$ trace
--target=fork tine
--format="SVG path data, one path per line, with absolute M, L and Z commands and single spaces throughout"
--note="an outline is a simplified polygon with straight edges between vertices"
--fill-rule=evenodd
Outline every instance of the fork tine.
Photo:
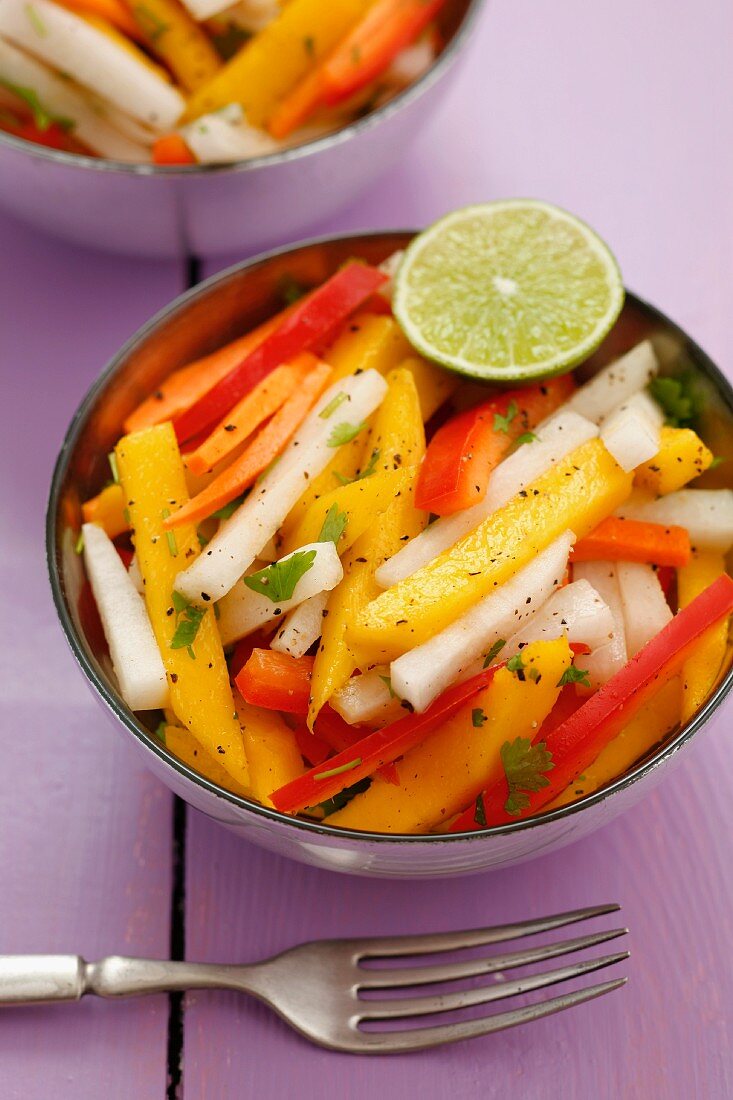
M 485 1017 L 475 1020 L 399 1032 L 361 1032 L 351 1048 L 356 1052 L 379 1053 L 399 1053 L 419 1050 L 489 1034 L 542 1018 L 596 998 L 623 986 L 628 980 L 624 977 L 564 995 L 526 1007 Z
M 619 911 L 621 907 L 617 902 L 605 905 L 570 911 L 538 919 L 479 929 L 433 934 L 376 938 L 353 942 L 362 958 L 372 958 L 418 955 L 457 950 L 507 941 L 557 929 L 578 922 Z
M 624 928 L 594 934 L 584 937 L 556 942 L 522 951 L 438 965 L 392 969 L 360 969 L 358 988 L 372 989 L 395 988 L 453 981 L 492 973 L 547 960 L 597 945 L 626 934 L 628 930 Z
M 497 983 L 483 987 L 418 998 L 403 998 L 382 1002 L 367 1000 L 362 1002 L 365 1009 L 361 1018 L 369 1020 L 384 1020 L 436 1014 L 475 1006 L 508 998 L 577 978 L 620 962 L 629 957 L 629 952 L 625 951 L 580 962 L 573 965 L 524 977 L 513 981 Z

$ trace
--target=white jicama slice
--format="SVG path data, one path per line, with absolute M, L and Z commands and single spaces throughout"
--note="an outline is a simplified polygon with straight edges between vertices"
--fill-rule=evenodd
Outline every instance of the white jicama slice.
M 328 593 L 324 591 L 312 596 L 290 612 L 282 626 L 277 632 L 270 643 L 270 648 L 297 658 L 303 656 L 307 651 L 321 636 L 324 612 L 327 606 Z
M 387 390 L 387 383 L 375 369 L 369 369 L 361 374 L 339 380 L 323 394 L 276 464 L 252 490 L 241 506 L 221 526 L 203 552 L 186 571 L 178 574 L 175 588 L 194 603 L 205 605 L 204 595 L 214 600 L 220 599 L 231 589 L 282 524 L 288 513 L 300 497 L 306 484 L 326 467 L 336 451 L 329 443 L 334 427 L 342 423 L 341 412 L 347 407 L 349 420 L 354 425 L 361 423 L 379 406 Z M 319 415 L 340 391 L 346 393 L 349 399 L 340 406 L 338 413 L 324 419 Z
M 51 116 L 73 122 L 73 133 L 93 152 L 110 159 L 142 163 L 151 159 L 145 146 L 116 129 L 112 118 L 107 119 L 101 106 L 88 102 L 80 90 L 67 80 L 62 79 L 36 60 L 0 37 L 0 79 L 6 84 L 35 94 L 40 105 Z
M 385 82 L 402 87 L 406 87 L 419 79 L 431 66 L 435 59 L 435 51 L 432 42 L 426 37 L 410 46 L 403 48 L 394 58 L 384 76 Z
M 158 649 L 143 599 L 135 588 L 113 544 L 101 527 L 94 524 L 84 524 L 82 528 L 85 566 L 108 643 L 113 666 L 122 697 L 132 711 L 160 709 L 168 705 L 168 688 L 162 659 Z
M 566 405 L 583 416 L 597 423 L 621 403 L 645 388 L 658 371 L 658 361 L 651 342 L 645 339 L 627 353 L 601 370 L 588 382 L 581 386 L 569 400 Z
M 596 590 L 585 579 L 577 580 L 555 592 L 519 631 L 508 641 L 506 646 L 501 652 L 501 660 L 510 658 L 531 642 L 557 639 L 565 634 L 570 642 L 583 643 L 592 650 L 608 642 L 614 631 L 614 621 L 612 612 Z
M 574 450 L 599 434 L 597 426 L 572 411 L 561 411 L 547 420 L 537 429 L 535 441 L 523 445 L 496 467 L 490 478 L 487 493 L 483 501 L 472 507 L 435 521 L 376 570 L 375 579 L 381 587 L 388 588 L 410 575 L 452 546 L 533 481 Z
M 661 445 L 661 432 L 663 417 L 661 410 L 655 401 L 644 391 L 640 391 L 614 409 L 602 422 L 600 435 L 605 446 L 621 467 L 628 472 L 657 455 Z
M 262 570 L 260 576 L 262 584 L 272 591 L 272 596 L 253 590 L 244 581 L 231 590 L 221 601 L 218 625 L 223 645 L 237 641 L 319 593 L 331 591 L 343 577 L 343 568 L 334 544 L 330 542 L 307 544 Z M 294 587 L 287 585 L 289 565 L 295 567 L 296 563 L 303 563 L 305 568 Z M 281 599 L 283 583 L 290 594 L 285 594 Z
M 400 700 L 391 686 L 388 666 L 378 666 L 361 675 L 353 677 L 341 688 L 333 694 L 330 700 L 331 706 L 351 725 L 366 723 L 382 725 L 405 714 Z
M 202 163 L 226 163 L 248 158 L 267 155 L 281 149 L 280 143 L 276 141 L 266 132 L 250 125 L 246 120 L 240 105 L 232 103 L 215 112 L 201 116 L 191 123 L 181 128 L 179 132 L 197 160 Z
M 697 548 L 727 552 L 733 545 L 733 490 L 727 489 L 715 490 L 683 489 L 654 500 L 637 502 L 632 499 L 617 512 L 624 517 L 666 525 L 675 525 L 683 527 L 688 531 L 692 545 Z
M 79 84 L 93 91 L 122 111 L 162 132 L 173 128 L 185 108 L 185 100 L 173 86 L 121 45 L 80 17 L 49 0 L 3 0 L 0 4 L 0 34 L 61 71 L 72 73 Z
M 672 613 L 667 602 L 656 572 L 651 565 L 629 562 L 618 562 L 617 573 L 623 608 L 624 624 L 628 654 L 632 657 L 672 619 Z
M 391 682 L 393 690 L 401 699 L 406 700 L 419 712 L 423 712 L 445 688 L 474 670 L 473 664 L 500 642 L 504 642 L 515 633 L 519 624 L 548 599 L 563 578 L 574 536 L 569 530 L 554 542 L 508 582 L 481 600 L 470 610 L 428 641 L 397 658 L 391 665 Z
M 628 659 L 624 626 L 623 608 L 615 564 L 611 562 L 600 561 L 573 564 L 573 577 L 575 582 L 586 580 L 600 596 L 611 612 L 613 620 L 612 636 L 602 644 L 592 649 L 591 653 L 583 657 L 583 668 L 587 670 L 591 688 L 595 690 L 608 680 L 626 664 Z
M 142 576 L 136 554 L 134 554 L 128 570 L 128 575 L 138 593 L 144 596 L 144 585 Z

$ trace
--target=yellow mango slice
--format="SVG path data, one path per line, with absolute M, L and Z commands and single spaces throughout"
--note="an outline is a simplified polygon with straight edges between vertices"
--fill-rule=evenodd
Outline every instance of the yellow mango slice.
M 618 736 L 609 743 L 593 764 L 550 804 L 544 809 L 551 810 L 568 804 L 605 786 L 623 774 L 645 755 L 680 723 L 681 688 L 680 678 L 676 677 L 668 682 L 634 717 Z
M 340 555 L 346 552 L 363 533 L 373 524 L 400 492 L 408 487 L 413 477 L 408 468 L 395 470 L 380 471 L 369 477 L 338 488 L 318 498 L 311 506 L 301 521 L 279 550 L 279 555 L 283 556 L 307 544 L 317 541 L 330 509 L 336 505 L 338 512 L 346 516 L 346 525 L 342 536 L 337 543 L 337 549 Z
M 682 670 L 682 700 L 681 721 L 686 724 L 705 701 L 717 683 L 725 663 L 728 634 L 728 620 L 727 618 L 709 628 L 699 639 L 692 654 L 685 663 Z M 726 571 L 724 557 L 719 551 L 694 551 L 689 563 L 678 570 L 678 600 L 680 608 L 687 606 L 695 597 Z
M 407 833 L 424 833 L 437 828 L 471 803 L 480 792 L 502 775 L 500 751 L 503 743 L 521 736 L 532 740 L 555 703 L 560 692 L 559 681 L 573 658 L 565 637 L 553 641 L 533 643 L 524 649 L 525 680 L 505 668 L 498 671 L 490 685 L 445 724 L 396 764 L 399 787 L 375 777 L 368 790 L 357 796 L 341 810 L 328 817 L 328 823 L 354 829 Z
M 132 0 L 130 7 L 132 14 L 144 35 L 151 51 L 169 65 L 178 82 L 189 92 L 195 91 L 212 80 L 222 66 L 221 58 L 210 40 L 178 0 Z
M 419 398 L 423 419 L 426 423 L 437 410 L 457 389 L 461 380 L 455 375 L 431 363 L 419 356 L 413 355 L 399 364 L 402 369 L 409 369 L 413 376 Z
M 192 96 L 184 118 L 190 120 L 234 102 L 240 103 L 250 124 L 259 127 L 265 127 L 273 111 L 280 101 L 346 34 L 368 8 L 371 0 L 291 0 L 278 16 L 239 50 L 216 76 Z
M 454 545 L 420 570 L 381 594 L 358 616 L 349 630 L 349 641 L 357 656 L 357 664 L 386 662 L 427 641 L 516 573 L 569 528 L 580 540 L 621 504 L 630 492 L 632 477 L 620 468 L 600 440 L 595 438 L 573 452 Z
M 251 792 L 233 779 L 217 761 L 201 745 L 188 728 L 169 723 L 165 729 L 165 738 L 166 746 L 177 758 L 210 781 L 238 795 L 250 797 Z
M 173 607 L 173 588 L 177 573 L 198 556 L 200 549 L 195 526 L 189 523 L 178 528 L 171 539 L 163 530 L 163 519 L 188 500 L 184 468 L 171 422 L 123 437 L 115 449 L 117 464 L 133 531 L 137 559 L 144 582 L 147 610 L 168 677 L 172 709 L 178 718 L 194 735 L 200 744 L 241 787 L 249 787 L 249 775 L 242 734 L 236 714 L 226 664 L 213 610 L 205 612 L 190 648 L 170 648 L 179 618 Z
M 264 805 L 271 806 L 270 793 L 293 780 L 304 773 L 305 769 L 293 732 L 285 723 L 278 713 L 249 705 L 237 695 L 236 704 L 249 766 L 251 791 L 254 797 Z
M 103 489 L 93 498 L 85 502 L 82 506 L 83 517 L 85 522 L 94 523 L 102 527 L 111 540 L 128 530 L 130 525 L 126 511 L 124 494 L 120 484 L 110 484 Z
M 321 640 L 312 675 L 309 720 L 311 726 L 321 708 L 338 688 L 342 687 L 359 665 L 346 636 L 347 627 L 375 597 L 379 590 L 374 577 L 375 570 L 408 539 L 419 533 L 425 526 L 427 515 L 413 507 L 413 496 L 419 463 L 424 455 L 425 443 L 424 430 L 415 383 L 409 371 L 398 369 L 388 375 L 389 390 L 375 416 L 369 443 L 380 451 L 379 466 L 381 470 L 400 469 L 408 471 L 409 481 L 378 519 L 354 544 L 343 558 L 344 578 L 330 595 Z
M 660 450 L 650 461 L 637 468 L 634 478 L 634 485 L 655 495 L 664 495 L 676 491 L 701 474 L 710 466 L 713 460 L 713 454 L 693 430 L 664 426 L 661 431 Z

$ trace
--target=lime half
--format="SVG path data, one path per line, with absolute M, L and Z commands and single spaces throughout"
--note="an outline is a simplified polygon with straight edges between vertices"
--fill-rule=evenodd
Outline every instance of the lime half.
M 448 215 L 418 235 L 409 246 L 396 277 L 393 310 L 408 339 L 420 353 L 446 367 L 482 380 L 519 381 L 560 373 L 585 359 L 603 340 L 623 308 L 624 292 L 619 267 L 607 246 L 586 224 L 555 206 L 537 200 L 508 200 L 462 208 Z

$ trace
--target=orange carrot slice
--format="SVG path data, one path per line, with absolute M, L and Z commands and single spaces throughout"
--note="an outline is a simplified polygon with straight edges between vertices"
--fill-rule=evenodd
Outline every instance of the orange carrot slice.
M 587 536 L 576 543 L 572 556 L 573 562 L 594 561 L 627 561 L 662 566 L 680 567 L 688 563 L 691 553 L 690 537 L 686 529 L 678 526 L 664 526 L 659 524 L 612 517 L 607 518 Z
M 126 434 L 144 429 L 172 419 L 192 406 L 219 381 L 228 374 L 278 327 L 295 307 L 289 307 L 251 331 L 212 353 L 173 372 L 152 395 L 146 398 L 124 421 L 124 430 Z
M 302 422 L 319 396 L 332 372 L 331 368 L 320 362 L 305 377 L 297 389 L 237 459 L 200 493 L 163 522 L 166 529 L 188 522 L 198 522 L 229 503 L 254 483 L 256 479 L 285 448 L 291 436 Z
M 152 156 L 154 164 L 167 166 L 186 165 L 196 164 L 196 159 L 179 133 L 171 133 L 157 138 L 153 144 Z
M 187 456 L 186 465 L 196 476 L 206 473 L 228 456 L 280 408 L 298 387 L 308 372 L 319 363 L 316 357 L 304 352 L 291 363 L 276 368 L 251 390 L 231 411 L 197 449 Z

